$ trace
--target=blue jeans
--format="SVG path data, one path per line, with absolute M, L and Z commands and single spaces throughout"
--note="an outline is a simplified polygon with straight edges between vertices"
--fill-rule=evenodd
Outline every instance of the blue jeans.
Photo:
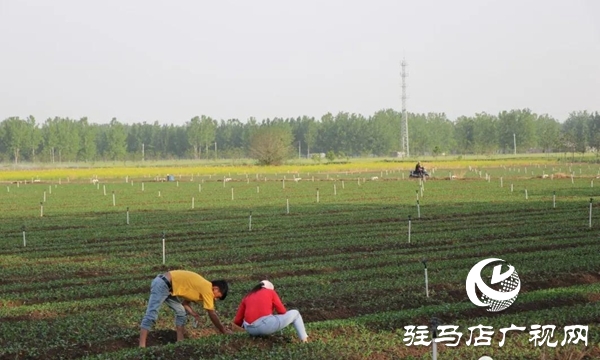
M 307 339 L 307 335 L 303 321 L 303 320 L 300 314 L 297 310 L 288 310 L 285 314 L 264 316 L 258 319 L 251 324 L 244 322 L 244 328 L 249 334 L 254 336 L 271 334 L 281 330 L 291 324 L 293 324 L 298 336 L 302 340 Z
M 162 304 L 165 303 L 175 312 L 175 326 L 183 326 L 186 322 L 186 312 L 182 304 L 178 301 L 176 297 L 170 295 L 169 289 L 166 283 L 158 276 L 151 282 L 151 292 L 146 313 L 141 323 L 141 328 L 143 329 L 150 330 L 158 318 L 158 312 Z

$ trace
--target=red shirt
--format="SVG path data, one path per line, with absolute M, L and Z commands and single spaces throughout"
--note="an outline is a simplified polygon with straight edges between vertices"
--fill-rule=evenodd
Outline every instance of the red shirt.
M 234 323 L 239 326 L 242 326 L 244 320 L 250 324 L 262 317 L 273 314 L 273 308 L 277 311 L 278 314 L 285 314 L 286 310 L 277 293 L 273 290 L 263 288 L 245 297 L 242 301 L 235 316 Z

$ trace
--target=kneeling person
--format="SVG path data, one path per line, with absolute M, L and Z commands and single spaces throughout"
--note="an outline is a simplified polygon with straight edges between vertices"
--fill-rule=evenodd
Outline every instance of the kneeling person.
M 307 335 L 302 317 L 297 310 L 286 310 L 274 288 L 273 284 L 269 281 L 263 280 L 246 295 L 239 306 L 234 322 L 238 326 L 242 326 L 249 334 L 254 336 L 271 334 L 293 324 L 298 336 L 302 342 L 307 342 Z M 277 315 L 273 315 L 273 309 L 277 311 Z

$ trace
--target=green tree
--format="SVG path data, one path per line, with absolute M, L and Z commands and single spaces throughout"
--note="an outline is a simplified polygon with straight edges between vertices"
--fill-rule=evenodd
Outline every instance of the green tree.
M 498 132 L 500 148 L 504 150 L 504 152 L 509 153 L 513 152 L 514 146 L 514 139 L 516 139 L 516 143 L 517 151 L 521 152 L 530 150 L 532 148 L 536 147 L 537 143 L 535 132 L 535 121 L 537 116 L 528 109 L 522 110 L 511 110 L 510 112 L 504 111 L 498 115 Z
M 484 113 L 479 113 L 475 115 L 473 126 L 473 151 L 477 154 L 492 154 L 496 152 L 498 148 L 498 120 L 496 116 L 491 115 Z
M 257 160 L 260 165 L 281 165 L 290 156 L 292 140 L 292 135 L 290 130 L 283 127 L 275 126 L 266 126 L 262 125 L 256 132 L 254 132 L 250 141 L 250 155 Z
M 456 147 L 453 132 L 454 134 L 454 124 L 448 119 L 444 113 L 429 113 L 426 117 L 426 121 L 425 126 L 427 134 L 427 143 L 424 148 L 424 152 L 433 153 L 435 146 L 439 148 L 441 152 L 449 152 Z
M 589 134 L 590 132 L 589 144 L 592 150 L 595 151 L 597 156 L 600 155 L 600 113 L 596 112 L 590 116 L 589 125 Z
M 430 133 L 428 130 L 427 121 L 427 116 L 424 114 L 414 114 L 411 113 L 407 114 L 409 126 L 408 124 L 409 142 L 409 151 L 411 155 L 424 154 L 428 152 L 430 143 L 429 139 Z
M 551 152 L 554 150 L 559 148 L 560 141 L 560 137 L 561 125 L 557 120 L 553 118 L 548 115 L 542 115 L 537 118 L 536 125 L 536 134 L 538 141 L 538 147 L 544 152 Z
M 326 154 L 326 158 L 329 162 L 333 162 L 336 158 L 335 152 L 333 150 L 329 150 Z
M 79 137 L 79 149 L 77 157 L 85 162 L 92 161 L 96 158 L 97 151 L 96 138 L 96 126 L 89 124 L 87 117 L 83 117 L 77 122 Z
M 106 151 L 110 159 L 115 160 L 124 160 L 126 152 L 126 141 L 127 135 L 125 131 L 125 127 L 115 118 L 113 118 L 110 123 L 107 133 L 107 147 Z
M 192 146 L 195 160 L 198 159 L 201 151 L 201 146 L 203 141 L 202 132 L 201 119 L 197 116 L 190 120 L 190 122 L 186 124 L 187 130 L 187 139 L 188 143 Z
M 475 122 L 472 117 L 460 116 L 456 121 L 455 126 L 455 130 L 454 134 L 458 152 L 466 154 L 474 153 L 474 130 Z
M 41 131 L 37 125 L 34 116 L 29 116 L 26 120 L 27 145 L 26 146 L 28 153 L 30 153 L 30 159 L 33 163 L 36 159 L 36 152 L 39 148 L 42 143 L 42 136 Z
M 369 140 L 373 153 L 380 156 L 388 156 L 391 152 L 400 148 L 400 114 L 391 109 L 377 111 L 369 120 L 369 124 L 371 139 Z
M 571 113 L 563 125 L 563 132 L 572 135 L 574 142 L 574 151 L 584 154 L 589 146 L 590 142 L 589 124 L 591 123 L 591 115 L 586 111 L 578 111 Z
M 22 149 L 25 149 L 28 143 L 28 126 L 27 122 L 17 117 L 10 117 L 2 122 L 3 134 L 3 140 L 7 149 L 11 151 L 13 159 L 16 165 L 19 161 Z

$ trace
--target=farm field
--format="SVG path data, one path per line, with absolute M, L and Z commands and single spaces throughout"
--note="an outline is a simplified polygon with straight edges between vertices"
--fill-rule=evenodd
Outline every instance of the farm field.
M 434 316 L 444 324 L 458 326 L 463 335 L 457 348 L 438 343 L 438 359 L 476 359 L 484 355 L 497 359 L 600 359 L 600 170 L 598 165 L 521 161 L 516 166 L 485 162 L 428 169 L 432 176 L 422 184 L 398 164 L 373 165 L 366 171 L 332 168 L 327 172 L 318 167 L 302 173 L 274 168 L 258 173 L 182 169 L 171 182 L 154 182 L 154 173 L 115 171 L 116 176 L 91 183 L 90 174 L 43 176 L 38 183 L 6 181 L 0 188 L 0 327 L 0 359 L 198 359 L 431 359 L 431 346 L 406 345 L 404 327 L 427 325 Z M 229 324 L 243 295 L 261 279 L 271 279 L 287 308 L 298 308 L 306 322 L 310 343 L 300 345 L 291 328 L 267 338 L 251 338 L 246 334 L 218 335 L 208 319 L 198 329 L 186 324 L 186 340 L 176 344 L 172 312 L 165 305 L 144 349 L 138 349 L 139 324 L 145 312 L 151 280 L 160 272 L 181 268 L 196 271 L 209 279 L 226 278 L 232 287 L 226 301 L 216 303 L 222 322 Z M 464 285 L 470 268 L 482 259 L 501 258 L 517 268 L 522 289 L 514 304 L 504 311 L 493 314 L 470 303 Z M 556 347 L 531 343 L 530 325 L 555 325 Z M 468 346 L 469 328 L 481 324 L 495 330 L 491 346 Z M 562 344 L 565 326 L 588 325 L 587 344 Z M 502 347 L 500 329 L 513 325 L 528 327 L 524 332 L 510 331 Z M 427 259 L 428 293 L 426 297 L 423 259 Z M 22 178 L 32 180 L 34 172 L 24 172 Z M 164 265 L 162 237 L 166 240 Z M 16 178 L 18 171 L 2 178 Z

